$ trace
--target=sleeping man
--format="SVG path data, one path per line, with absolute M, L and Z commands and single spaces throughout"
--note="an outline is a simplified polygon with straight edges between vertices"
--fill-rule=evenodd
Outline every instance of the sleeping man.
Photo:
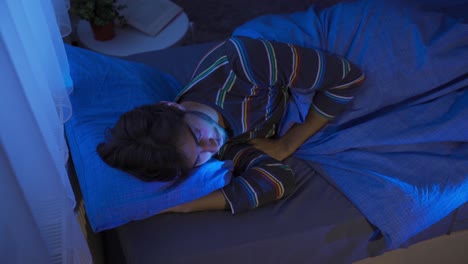
M 106 136 L 106 142 L 100 144 L 97 149 L 100 156 L 108 164 L 146 181 L 182 181 L 189 176 L 192 168 L 200 166 L 212 158 L 233 161 L 233 180 L 225 187 L 197 200 L 166 210 L 172 212 L 186 212 L 229 209 L 234 214 L 258 207 L 286 196 L 295 190 L 295 181 L 292 170 L 281 161 L 293 154 L 298 147 L 335 117 L 345 110 L 357 92 L 359 85 L 364 79 L 364 75 L 358 67 L 341 57 L 315 49 L 310 49 L 283 43 L 239 37 L 229 39 L 213 48 L 198 64 L 190 82 L 177 97 L 175 102 L 164 102 L 138 107 L 123 114 Z M 314 96 L 304 123 L 293 125 L 281 138 L 277 136 L 279 124 L 285 111 L 291 88 Z

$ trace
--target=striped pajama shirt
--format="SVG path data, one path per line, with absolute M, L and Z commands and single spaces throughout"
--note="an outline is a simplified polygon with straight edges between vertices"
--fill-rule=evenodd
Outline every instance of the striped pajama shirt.
M 197 66 L 190 82 L 177 97 L 177 102 L 192 101 L 205 104 L 217 110 L 223 117 L 231 138 L 217 155 L 218 160 L 234 160 L 234 177 L 231 183 L 225 186 L 222 190 L 234 214 L 245 211 L 282 198 L 294 191 L 296 181 L 290 168 L 247 144 L 248 139 L 261 137 L 265 138 L 274 137 L 288 100 L 291 89 L 301 93 L 313 95 L 311 107 L 325 118 L 331 119 L 345 110 L 358 90 L 358 86 L 365 78 L 360 69 L 344 58 L 316 49 L 306 48 L 284 43 L 240 37 L 233 37 L 216 46 L 203 57 Z

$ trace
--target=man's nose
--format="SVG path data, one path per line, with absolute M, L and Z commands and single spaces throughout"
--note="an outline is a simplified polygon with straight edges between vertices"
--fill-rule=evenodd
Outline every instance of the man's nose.
M 219 149 L 219 145 L 216 139 L 212 138 L 205 138 L 207 139 L 202 139 L 200 142 L 200 147 L 201 147 L 203 151 L 210 152 L 217 152 Z

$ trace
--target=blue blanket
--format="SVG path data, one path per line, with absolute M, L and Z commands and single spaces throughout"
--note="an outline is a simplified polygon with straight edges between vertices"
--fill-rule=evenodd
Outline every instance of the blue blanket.
M 367 78 L 360 93 L 349 110 L 307 141 L 294 155 L 319 165 L 320 169 L 384 235 L 390 248 L 396 248 L 414 235 L 438 221 L 468 200 L 468 26 L 466 17 L 468 6 L 460 1 L 445 3 L 443 8 L 429 2 L 410 1 L 404 4 L 388 1 L 371 1 L 344 2 L 324 10 L 318 10 L 313 7 L 303 12 L 281 15 L 270 15 L 257 18 L 237 28 L 234 34 L 244 36 L 288 42 L 307 47 L 317 47 L 344 56 L 361 67 L 366 74 Z M 303 121 L 307 112 L 312 94 L 308 95 L 293 92 L 288 111 L 281 128 L 282 134 L 294 123 Z

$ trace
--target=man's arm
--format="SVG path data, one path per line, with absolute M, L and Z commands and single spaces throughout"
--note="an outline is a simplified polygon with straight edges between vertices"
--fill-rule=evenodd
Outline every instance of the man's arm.
M 293 172 L 290 167 L 282 163 L 259 150 L 249 145 L 230 142 L 223 149 L 219 154 L 219 159 L 223 159 L 233 160 L 234 168 L 233 175 L 235 176 L 229 184 L 221 189 L 224 195 L 233 214 L 235 214 L 256 208 L 271 202 L 284 198 L 295 190 L 295 180 Z
M 274 139 L 258 138 L 252 139 L 250 142 L 254 147 L 264 152 L 277 160 L 281 161 L 292 155 L 304 142 L 318 131 L 330 121 L 321 115 L 311 107 L 308 112 L 306 119 L 302 124 L 294 124 L 282 137 Z
M 172 212 L 179 213 L 184 213 L 200 211 L 221 210 L 228 209 L 227 203 L 225 198 L 221 190 L 217 190 L 212 193 L 200 198 L 190 202 L 173 207 L 160 213 Z
M 251 171 L 261 169 L 255 166 L 247 171 L 239 179 L 234 178 L 232 183 L 221 190 L 217 190 L 208 195 L 193 201 L 168 209 L 162 212 L 174 212 L 183 213 L 200 211 L 219 210 L 229 209 L 231 207 L 236 207 L 231 209 L 233 213 L 236 213 L 257 207 L 262 205 L 249 202 L 249 199 L 245 199 L 249 194 L 249 192 L 255 193 L 256 197 L 274 192 L 274 185 L 265 184 L 267 189 L 254 191 L 246 186 L 245 182 L 250 181 L 259 181 L 255 179 L 265 177 Z M 283 160 L 294 153 L 295 150 L 310 137 L 323 127 L 329 120 L 322 116 L 312 108 L 308 112 L 305 122 L 301 124 L 296 124 L 288 130 L 284 136 L 278 139 L 267 139 L 259 138 L 251 140 L 253 146 L 279 161 Z M 283 197 L 287 195 L 293 190 L 294 184 L 290 184 L 294 179 L 291 170 L 286 166 L 281 164 L 279 173 L 285 175 L 286 178 L 277 180 L 282 185 L 287 187 L 286 193 L 276 198 L 271 198 L 263 200 L 262 204 L 267 203 Z M 258 164 L 268 171 L 272 169 L 266 162 L 265 164 Z M 245 167 L 236 170 L 248 169 Z M 226 199 L 229 198 L 229 204 Z M 238 156 L 238 159 L 242 157 Z
M 295 189 L 295 181 L 293 173 L 289 166 L 285 165 L 270 157 L 261 151 L 251 146 L 243 144 L 228 143 L 228 144 L 219 155 L 222 160 L 226 159 L 233 160 L 234 166 L 234 177 L 230 183 L 225 187 L 197 200 L 168 209 L 162 212 L 187 212 L 230 209 L 233 214 L 235 214 L 249 210 L 280 199 L 292 193 Z
M 272 139 L 257 138 L 250 141 L 252 145 L 280 161 L 291 155 L 301 145 L 336 116 L 342 113 L 352 101 L 364 79 L 364 75 L 358 67 L 342 57 L 316 49 L 301 47 L 289 44 L 263 40 L 254 40 L 246 38 L 238 38 L 235 42 L 238 50 L 242 50 L 246 52 L 239 52 L 238 58 L 245 63 L 234 63 L 234 70 L 243 80 L 251 82 L 262 87 L 281 86 L 301 91 L 302 96 L 314 96 L 308 114 L 304 123 L 295 125 L 280 138 Z

